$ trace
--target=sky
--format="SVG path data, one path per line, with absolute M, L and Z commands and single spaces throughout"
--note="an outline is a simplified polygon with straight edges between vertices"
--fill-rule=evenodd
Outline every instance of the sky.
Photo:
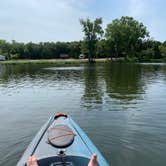
M 106 25 L 112 22 L 113 19 L 119 18 L 122 16 L 132 16 L 137 20 L 142 22 L 147 28 L 150 33 L 150 35 L 153 39 L 161 41 L 166 41 L 166 9 L 165 11 L 166 1 L 164 0 L 0 0 L 0 39 L 4 39 L 8 41 L 15 40 L 19 42 L 31 42 L 64 41 L 77 41 L 82 39 L 83 35 L 81 27 L 79 21 L 80 18 L 87 18 L 94 19 L 98 17 L 103 17 L 103 28 L 105 29 Z

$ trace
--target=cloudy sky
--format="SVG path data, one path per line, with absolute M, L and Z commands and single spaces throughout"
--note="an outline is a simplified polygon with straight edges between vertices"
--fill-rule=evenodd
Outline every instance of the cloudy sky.
M 14 40 L 22 42 L 27 42 L 31 41 L 35 42 L 44 41 L 69 41 L 80 40 L 83 36 L 79 22 L 79 18 L 86 18 L 88 17 L 92 19 L 99 17 L 103 17 L 103 28 L 114 19 L 123 16 L 132 16 L 136 19 L 144 23 L 147 27 L 152 37 L 157 40 L 164 41 L 166 40 L 166 9 L 165 11 L 166 1 L 164 0 L 99 0 L 0 0 L 0 39 L 4 39 L 9 41 Z

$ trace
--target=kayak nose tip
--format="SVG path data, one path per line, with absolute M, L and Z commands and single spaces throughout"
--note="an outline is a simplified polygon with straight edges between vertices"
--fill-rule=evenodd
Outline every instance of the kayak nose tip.
M 68 115 L 65 113 L 58 112 L 60 113 L 56 113 L 54 117 L 54 119 L 56 119 L 60 117 L 66 117 L 67 119 Z

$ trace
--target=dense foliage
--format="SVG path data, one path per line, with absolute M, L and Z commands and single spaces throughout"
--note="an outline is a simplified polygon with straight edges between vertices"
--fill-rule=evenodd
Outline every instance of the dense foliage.
M 0 54 L 6 55 L 7 59 L 46 59 L 59 58 L 62 56 L 60 55 L 67 54 L 69 57 L 74 58 L 78 58 L 78 57 L 81 52 L 81 42 L 59 42 L 53 43 L 55 42 L 50 42 L 38 43 L 38 44 L 30 42 L 31 43 L 19 43 L 15 41 L 13 41 L 10 43 L 3 40 L 0 40 Z
M 162 43 L 163 42 L 156 41 L 150 38 L 149 33 L 144 25 L 140 22 L 131 17 L 126 16 L 119 19 L 116 19 L 106 26 L 105 33 L 103 36 L 104 32 L 101 27 L 102 19 L 98 18 L 93 21 L 89 19 L 83 20 L 82 18 L 80 21 L 84 33 L 84 37 L 83 41 L 67 42 L 51 42 L 31 43 L 33 42 L 26 43 L 22 43 L 14 41 L 8 42 L 4 40 L 0 40 L 0 55 L 5 55 L 7 59 L 42 59 L 65 58 L 79 58 L 79 55 L 83 53 L 85 57 L 89 58 L 89 61 L 93 61 L 95 57 L 98 58 L 124 58 L 130 61 L 145 61 L 165 59 L 166 61 L 166 41 Z M 67 55 L 67 57 L 63 56 L 60 55 Z
M 125 54 L 128 56 L 133 56 L 135 53 L 140 42 L 146 37 L 148 37 L 149 33 L 147 31 L 145 26 L 141 23 L 135 20 L 131 17 L 121 17 L 120 19 L 116 19 L 111 22 L 113 23 L 108 24 L 106 29 L 106 33 L 105 36 L 108 41 L 113 48 L 115 53 L 116 57 L 118 57 L 123 54 Z
M 84 41 L 82 45 L 82 47 L 85 48 L 83 49 L 88 51 L 86 52 L 88 55 L 89 62 L 93 62 L 96 52 L 96 45 L 97 41 L 99 41 L 102 36 L 103 32 L 104 33 L 101 26 L 102 22 L 102 19 L 100 18 L 95 19 L 95 21 L 90 21 L 89 17 L 88 19 L 85 20 L 81 19 L 80 22 L 83 28 L 82 29 L 82 30 L 84 33 L 85 34 Z

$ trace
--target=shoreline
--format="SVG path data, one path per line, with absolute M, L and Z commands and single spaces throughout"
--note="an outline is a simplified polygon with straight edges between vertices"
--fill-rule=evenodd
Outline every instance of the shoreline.
M 24 60 L 22 59 L 18 60 L 10 60 L 0 61 L 0 64 L 48 64 L 46 63 L 51 64 L 75 64 L 88 63 L 88 59 L 35 59 L 37 60 L 27 59 Z M 111 60 L 105 59 L 95 59 L 95 62 L 108 62 L 110 61 L 111 63 Z
M 59 65 L 68 64 L 75 64 L 88 63 L 88 59 L 35 59 L 37 60 L 31 59 L 20 59 L 18 60 L 10 60 L 0 61 L 0 64 L 55 64 Z M 140 62 L 136 61 L 128 61 L 124 59 L 112 59 L 102 58 L 100 59 L 99 58 L 95 59 L 96 64 L 97 63 L 104 62 L 106 63 L 113 62 L 132 63 L 166 63 L 166 61 L 163 59 L 151 59 L 148 61 L 144 61 Z

